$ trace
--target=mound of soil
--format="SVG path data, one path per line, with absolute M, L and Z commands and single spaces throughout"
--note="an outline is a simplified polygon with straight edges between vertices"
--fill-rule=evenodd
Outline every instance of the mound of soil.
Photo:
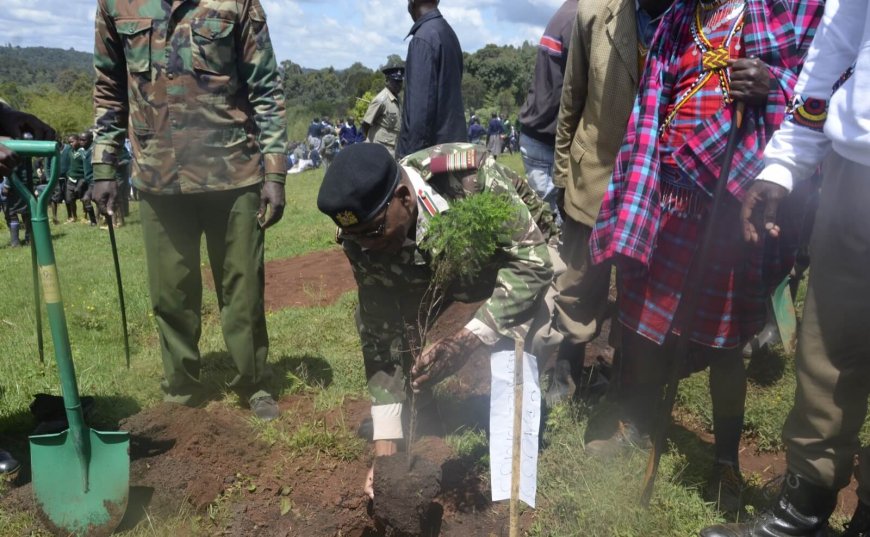
M 440 524 L 440 514 L 437 509 L 432 509 L 432 505 L 441 488 L 441 467 L 423 457 L 415 456 L 410 461 L 404 452 L 395 455 L 375 458 L 373 517 L 383 525 L 386 535 L 398 537 L 417 537 L 423 535 L 438 535 L 434 531 Z
M 323 306 L 334 303 L 341 295 L 357 288 L 348 260 L 340 248 L 324 251 L 315 252 L 292 258 L 270 261 L 265 264 L 265 306 L 267 311 L 276 311 L 290 307 L 300 307 Z M 203 271 L 203 281 L 210 289 L 214 290 L 213 276 L 207 266 Z

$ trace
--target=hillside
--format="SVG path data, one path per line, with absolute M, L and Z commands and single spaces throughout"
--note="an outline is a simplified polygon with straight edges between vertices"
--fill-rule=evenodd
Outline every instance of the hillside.
M 92 66 L 92 54 L 80 51 L 41 47 L 24 47 L 2 46 L 0 50 L 0 83 L 13 81 L 21 86 L 27 86 L 46 83 L 55 83 L 60 73 L 67 70 L 90 73 Z

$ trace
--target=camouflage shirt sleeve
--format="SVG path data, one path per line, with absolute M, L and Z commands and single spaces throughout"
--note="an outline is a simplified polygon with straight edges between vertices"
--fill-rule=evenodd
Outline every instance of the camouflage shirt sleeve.
M 283 87 L 270 37 L 265 14 L 259 0 L 248 0 L 247 7 L 241 14 L 239 68 L 240 78 L 246 83 L 256 125 L 258 132 L 258 141 L 264 160 L 265 171 L 268 179 L 283 182 L 286 171 L 287 138 Z
M 127 81 L 126 62 L 122 42 L 112 19 L 106 11 L 105 0 L 98 0 L 95 20 L 95 48 L 94 52 L 95 82 L 94 88 L 95 134 L 93 157 L 94 162 L 110 166 L 97 166 L 94 179 L 99 180 L 113 179 L 119 147 L 126 135 L 128 118 Z
M 539 227 L 512 179 L 512 173 L 506 173 L 506 168 L 490 157 L 481 164 L 477 180 L 482 182 L 483 191 L 506 194 L 514 203 L 517 209 L 517 226 L 510 242 L 502 245 L 496 255 L 501 263 L 491 296 L 477 311 L 475 318 L 499 334 L 513 339 L 526 337 L 530 323 L 553 277 L 553 270 L 547 247 L 547 239 Z
M 494 160 L 491 165 L 495 167 L 501 175 L 511 182 L 515 190 L 524 204 L 528 209 L 533 220 L 541 231 L 546 241 L 549 241 L 559 236 L 559 230 L 552 211 L 548 203 L 544 202 L 540 196 L 532 189 L 525 177 L 516 172 L 512 169 Z

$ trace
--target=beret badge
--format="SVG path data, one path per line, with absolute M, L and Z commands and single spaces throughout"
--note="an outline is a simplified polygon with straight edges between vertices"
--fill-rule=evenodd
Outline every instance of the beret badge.
M 341 227 L 347 227 L 355 225 L 359 223 L 359 219 L 357 217 L 353 212 L 349 211 L 344 211 L 335 215 L 335 219 Z

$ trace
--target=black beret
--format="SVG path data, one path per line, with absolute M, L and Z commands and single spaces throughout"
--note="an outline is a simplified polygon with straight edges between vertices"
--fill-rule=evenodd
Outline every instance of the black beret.
M 392 197 L 401 177 L 399 167 L 392 155 L 383 145 L 372 143 L 361 143 L 347 146 L 338 153 L 326 172 L 318 194 L 317 204 L 319 210 L 330 217 L 341 227 L 348 227 L 367 222 L 381 212 Z
M 405 69 L 404 67 L 389 67 L 382 70 L 383 73 L 387 78 L 399 81 L 404 81 Z

